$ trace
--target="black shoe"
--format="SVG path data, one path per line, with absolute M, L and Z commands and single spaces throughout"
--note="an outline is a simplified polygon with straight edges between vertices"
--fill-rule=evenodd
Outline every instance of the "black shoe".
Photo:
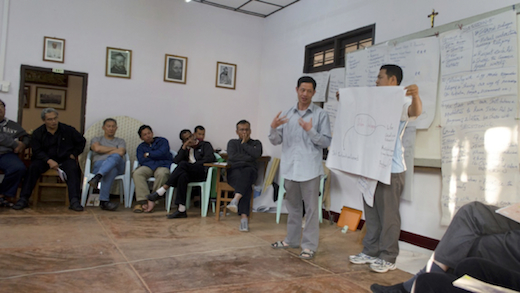
M 98 184 L 102 177 L 102 175 L 101 174 L 97 174 L 87 183 L 93 188 L 97 188 Z
M 117 210 L 117 209 L 119 205 L 118 203 L 113 203 L 109 201 L 101 201 L 100 204 L 100 208 L 103 210 L 113 211 Z
M 373 293 L 408 293 L 404 287 L 402 282 L 395 285 L 389 286 L 384 286 L 377 284 L 373 283 L 370 288 Z
M 151 201 L 154 201 L 158 200 L 161 196 L 156 192 L 154 192 L 146 196 L 147 199 Z
M 84 210 L 83 206 L 81 206 L 81 204 L 77 201 L 73 203 L 69 206 L 70 211 L 71 210 L 77 211 L 79 212 Z
M 167 215 L 168 220 L 169 219 L 180 218 L 187 218 L 187 214 L 186 211 L 182 212 L 181 212 L 177 210 L 174 213 Z
M 23 199 L 19 199 L 17 202 L 12 208 L 16 210 L 21 210 L 29 206 L 27 201 Z

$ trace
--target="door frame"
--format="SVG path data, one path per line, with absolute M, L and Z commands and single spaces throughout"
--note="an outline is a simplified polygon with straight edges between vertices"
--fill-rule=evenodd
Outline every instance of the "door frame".
M 86 103 L 88 80 L 88 73 L 77 72 L 73 71 L 65 70 L 63 74 L 66 75 L 76 76 L 83 77 L 83 80 L 81 94 L 81 104 L 82 102 L 80 113 L 81 117 L 80 122 L 80 127 L 79 132 L 83 134 L 85 130 L 85 121 Z M 22 64 L 20 70 L 20 81 L 19 94 L 18 117 L 18 121 L 21 125 L 23 113 L 23 102 L 25 79 L 25 74 L 26 70 L 36 70 L 46 72 L 53 72 L 51 68 L 40 67 L 27 65 Z

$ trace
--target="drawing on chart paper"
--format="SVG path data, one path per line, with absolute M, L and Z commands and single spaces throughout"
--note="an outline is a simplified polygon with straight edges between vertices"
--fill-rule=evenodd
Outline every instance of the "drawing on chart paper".
M 393 153 L 398 134 L 399 122 L 405 99 L 403 87 L 357 87 L 340 89 L 340 103 L 329 154 L 327 161 L 328 167 L 373 179 L 389 184 Z

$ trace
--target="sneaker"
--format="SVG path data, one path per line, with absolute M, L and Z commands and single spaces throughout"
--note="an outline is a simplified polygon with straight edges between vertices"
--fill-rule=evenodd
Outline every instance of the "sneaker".
M 394 270 L 397 268 L 396 267 L 395 263 L 388 262 L 382 259 L 377 259 L 376 261 L 371 264 L 370 265 L 370 269 L 373 271 L 380 273 L 385 273 L 389 271 L 390 270 Z
M 71 210 L 77 211 L 79 212 L 84 210 L 83 206 L 78 202 L 77 201 L 73 203 L 69 206 L 70 211 Z
M 117 209 L 119 205 L 118 203 L 113 203 L 109 201 L 101 201 L 100 204 L 100 208 L 103 210 L 113 211 L 117 210 Z
M 98 185 L 100 180 L 102 177 L 102 175 L 101 174 L 97 174 L 90 180 L 89 180 L 88 184 L 93 188 L 97 188 Z
M 356 264 L 364 264 L 369 263 L 371 264 L 375 262 L 379 258 L 367 255 L 361 252 L 360 254 L 348 256 L 351 263 Z
M 17 202 L 12 208 L 16 210 L 21 210 L 29 206 L 27 201 L 26 201 L 23 199 L 19 199 Z
M 232 200 L 227 206 L 227 210 L 228 208 L 231 212 L 236 213 L 237 213 L 237 206 L 235 200 Z
M 249 230 L 248 225 L 248 221 L 241 221 L 239 228 L 239 231 L 244 232 L 248 232 Z
M 410 293 L 404 288 L 403 283 L 399 283 L 395 285 L 389 286 L 383 286 L 375 283 L 370 286 L 370 290 L 374 293 Z

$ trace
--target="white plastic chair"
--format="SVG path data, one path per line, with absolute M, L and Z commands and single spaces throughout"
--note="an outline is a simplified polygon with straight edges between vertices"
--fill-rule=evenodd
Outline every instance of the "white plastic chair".
M 279 225 L 282 206 L 282 204 L 286 191 L 284 187 L 284 178 L 280 177 L 279 189 L 277 203 L 276 219 L 276 223 Z M 324 190 L 325 180 L 327 179 L 327 175 L 323 175 L 320 180 L 320 184 L 319 191 L 320 192 L 319 197 L 318 211 L 319 213 L 319 222 L 321 223 L 323 222 L 322 209 L 322 202 Z
M 133 196 L 135 191 L 135 184 L 132 176 L 130 188 L 130 191 L 125 199 L 129 206 L 127 207 L 131 207 L 131 204 L 133 200 Z M 139 162 L 136 160 L 133 165 L 132 172 L 134 172 L 139 166 Z M 170 166 L 170 174 L 171 174 L 177 165 L 173 162 Z M 155 181 L 155 177 L 151 176 L 153 177 L 148 178 L 146 182 L 153 182 Z M 177 154 L 178 153 L 170 149 L 170 151 L 174 158 Z M 169 212 L 169 208 L 165 208 L 168 210 Z
M 88 194 L 92 192 L 93 188 L 88 184 L 88 181 L 93 178 L 96 174 L 91 173 L 92 163 L 91 156 L 92 158 L 92 151 L 89 151 L 86 159 L 84 175 L 82 188 L 81 205 L 85 207 L 87 199 Z M 120 202 L 122 203 L 129 192 L 130 184 L 130 162 L 129 155 L 125 153 L 125 170 L 123 174 L 115 177 L 114 181 L 119 180 L 120 182 L 120 188 L 123 192 L 120 195 Z M 125 207 L 131 207 L 127 206 L 128 202 L 125 202 Z M 99 187 L 101 187 L 101 183 L 99 183 Z
M 191 182 L 188 184 L 186 198 L 186 209 L 189 209 L 192 187 L 201 187 L 201 216 L 206 218 L 210 196 L 212 180 L 213 172 L 215 172 L 216 167 L 210 167 L 207 172 L 206 180 L 199 182 Z M 173 197 L 174 188 L 172 187 L 168 190 L 166 199 L 167 207 L 167 211 L 170 212 L 171 204 Z M 215 153 L 216 160 L 221 159 L 221 156 Z

